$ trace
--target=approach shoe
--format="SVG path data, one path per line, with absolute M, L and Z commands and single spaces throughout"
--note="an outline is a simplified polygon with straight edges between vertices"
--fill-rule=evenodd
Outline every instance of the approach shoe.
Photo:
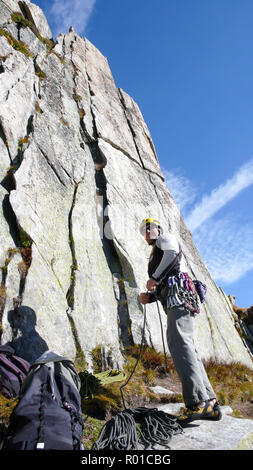
M 191 422 L 197 420 L 202 419 L 206 419 L 209 417 L 213 416 L 214 412 L 213 407 L 209 404 L 208 400 L 203 407 L 201 407 L 197 405 L 186 408 L 180 416 L 178 416 L 177 421 L 182 427 Z
M 222 419 L 222 414 L 221 409 L 218 403 L 219 402 L 215 402 L 214 406 L 213 407 L 213 414 L 209 416 L 205 416 L 204 419 L 208 419 L 210 420 L 217 421 Z

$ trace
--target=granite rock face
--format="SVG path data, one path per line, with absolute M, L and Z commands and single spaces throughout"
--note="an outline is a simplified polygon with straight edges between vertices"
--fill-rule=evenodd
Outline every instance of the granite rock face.
M 143 217 L 154 216 L 160 219 L 165 229 L 173 231 L 180 240 L 183 249 L 185 270 L 192 276 L 203 281 L 208 287 L 207 300 L 196 319 L 196 341 L 202 357 L 228 361 L 239 361 L 252 367 L 251 355 L 235 327 L 235 315 L 230 300 L 216 285 L 198 253 L 191 236 L 165 183 L 151 136 L 138 106 L 126 92 L 117 88 L 107 60 L 95 46 L 72 31 L 67 34 L 58 36 L 54 42 L 45 17 L 39 7 L 31 3 L 12 0 L 0 0 L 0 170 L 1 174 L 0 255 L 2 273 L 0 297 L 1 343 L 12 341 L 18 353 L 32 362 L 46 349 L 52 349 L 63 355 L 73 358 L 81 351 L 92 370 L 92 350 L 100 347 L 105 367 L 122 367 L 124 346 L 141 342 L 143 322 L 143 308 L 139 301 L 139 293 L 145 290 L 149 249 L 137 230 Z M 146 344 L 162 351 L 161 329 L 156 304 L 147 305 Z M 166 318 L 162 311 L 162 323 L 165 330 Z

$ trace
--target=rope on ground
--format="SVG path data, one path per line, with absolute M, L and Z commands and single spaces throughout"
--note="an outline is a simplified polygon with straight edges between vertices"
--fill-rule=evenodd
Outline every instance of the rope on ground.
M 96 442 L 92 445 L 92 450 L 129 450 L 138 448 L 138 438 L 136 425 L 133 417 L 130 410 L 125 409 L 121 412 L 117 413 L 111 420 L 107 421 L 103 427 L 101 432 Z
M 98 373 L 95 373 L 94 376 L 98 379 L 99 379 L 102 384 L 106 384 L 124 380 L 126 376 L 126 374 L 122 371 L 115 369 L 112 369 Z
M 142 407 L 132 411 L 137 423 L 140 423 L 140 427 L 142 434 L 143 440 L 147 443 L 151 443 L 160 445 L 167 446 L 173 435 L 180 434 L 183 432 L 183 428 L 179 424 L 176 416 L 174 416 L 156 408 L 146 408 Z
M 108 421 L 104 425 L 97 440 L 93 445 L 92 450 L 139 450 L 143 448 L 147 448 L 151 446 L 158 445 L 169 448 L 169 443 L 173 435 L 182 433 L 183 429 L 177 421 L 177 417 L 164 412 L 155 408 L 149 408 L 141 407 L 134 409 L 127 409 L 126 407 L 122 390 L 129 382 L 134 373 L 140 358 L 142 349 L 144 342 L 144 337 L 146 321 L 146 306 L 144 306 L 144 322 L 142 334 L 142 338 L 138 357 L 134 367 L 128 379 L 120 388 L 122 400 L 124 406 L 124 410 L 116 414 Z
M 92 450 L 139 450 L 143 448 L 147 448 L 151 446 L 158 445 L 169 448 L 169 443 L 173 435 L 178 434 L 183 432 L 183 430 L 177 421 L 176 417 L 168 414 L 156 408 L 147 408 L 141 407 L 134 409 L 125 409 L 114 416 L 104 425 L 97 440 L 93 445 Z

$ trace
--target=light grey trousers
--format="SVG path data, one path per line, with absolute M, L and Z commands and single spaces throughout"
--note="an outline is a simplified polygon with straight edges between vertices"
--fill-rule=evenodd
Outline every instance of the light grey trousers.
M 182 385 L 182 391 L 184 402 L 187 407 L 216 397 L 215 393 L 210 383 L 203 364 L 195 347 L 194 340 L 194 317 L 188 310 L 181 306 L 169 309 L 165 309 L 167 316 L 167 338 L 169 350 Z

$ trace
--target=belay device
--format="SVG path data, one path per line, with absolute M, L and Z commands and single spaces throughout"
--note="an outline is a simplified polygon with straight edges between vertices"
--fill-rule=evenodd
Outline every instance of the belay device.
M 146 322 L 146 307 L 144 304 L 144 320 L 141 344 L 139 354 L 135 365 L 128 379 L 120 388 L 124 410 L 113 416 L 103 427 L 97 440 L 93 445 L 92 450 L 137 450 L 146 449 L 151 446 L 158 445 L 167 447 L 173 435 L 182 433 L 183 429 L 178 423 L 176 417 L 155 408 L 140 407 L 135 409 L 130 409 L 126 407 L 122 390 L 129 382 L 134 373 L 140 358 L 143 345 Z M 159 316 L 161 315 L 158 307 Z

